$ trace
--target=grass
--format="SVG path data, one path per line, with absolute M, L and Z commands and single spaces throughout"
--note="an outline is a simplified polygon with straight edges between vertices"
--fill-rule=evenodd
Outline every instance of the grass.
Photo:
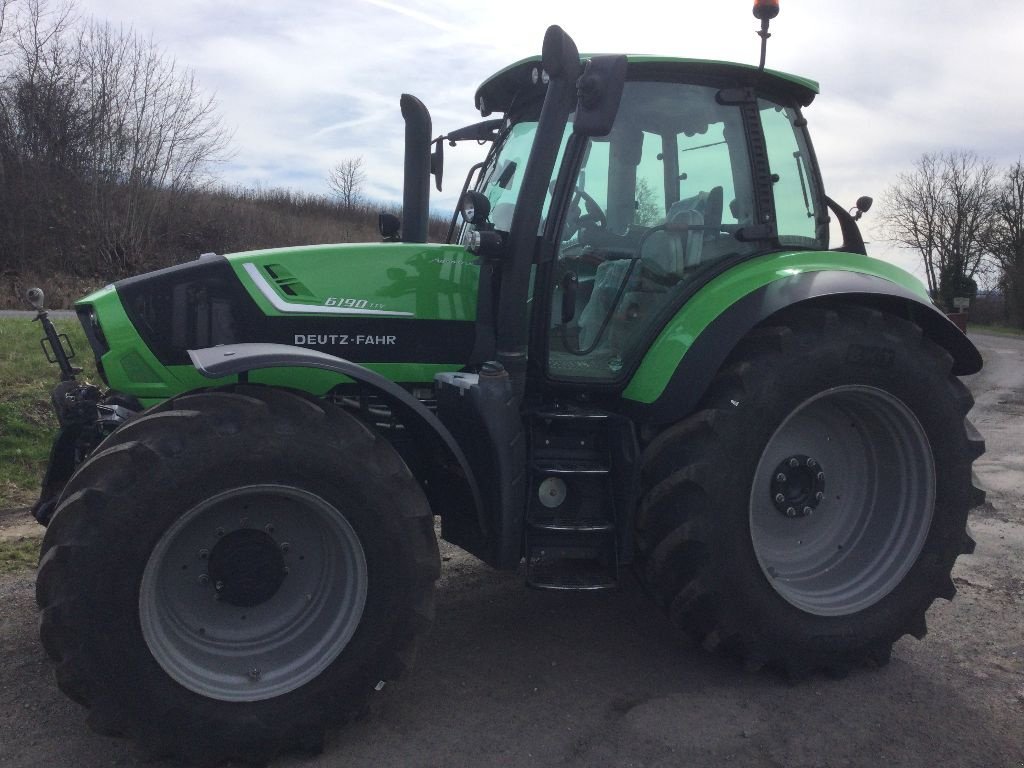
M 1024 329 L 994 324 L 979 324 L 968 322 L 968 333 L 973 332 L 1009 336 L 1024 336 Z
M 60 379 L 57 366 L 48 363 L 39 345 L 42 330 L 39 324 L 26 318 L 0 318 L 0 509 L 27 506 L 35 501 L 46 465 L 52 440 L 58 426 L 50 399 L 50 391 Z M 76 319 L 56 319 L 55 325 L 70 338 L 77 353 L 74 363 L 86 369 L 84 376 L 93 381 L 97 380 L 89 346 Z
M 41 537 L 24 537 L 19 539 L 0 541 L 0 574 L 8 574 L 36 568 L 38 562 Z

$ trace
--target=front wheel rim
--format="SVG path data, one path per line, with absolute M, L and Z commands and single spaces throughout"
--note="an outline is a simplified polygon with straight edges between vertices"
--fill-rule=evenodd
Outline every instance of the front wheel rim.
M 222 701 L 259 701 L 283 695 L 315 679 L 337 658 L 356 632 L 365 607 L 368 581 L 366 559 L 358 535 L 340 510 L 318 495 L 292 486 L 252 485 L 223 491 L 197 504 L 177 520 L 160 538 L 149 557 L 140 585 L 139 612 L 143 637 L 154 659 L 171 678 L 193 692 Z
M 791 604 L 808 613 L 825 617 L 855 614 L 879 602 L 897 587 L 917 561 L 930 529 L 934 510 L 936 475 L 930 443 L 918 419 L 906 404 L 886 391 L 865 385 L 850 385 L 826 390 L 801 403 L 776 430 L 763 450 L 750 491 L 749 518 L 752 542 L 761 570 L 775 591 Z M 786 475 L 791 462 L 796 480 Z

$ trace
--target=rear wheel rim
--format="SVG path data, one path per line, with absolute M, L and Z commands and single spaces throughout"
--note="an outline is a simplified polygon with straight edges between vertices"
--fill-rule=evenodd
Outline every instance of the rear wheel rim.
M 922 550 L 932 522 L 935 494 L 935 465 L 928 438 L 916 416 L 902 401 L 881 389 L 861 384 L 828 389 L 801 403 L 776 430 L 762 452 L 751 489 L 749 518 L 752 542 L 761 570 L 775 591 L 788 602 L 807 613 L 823 616 L 852 615 L 877 603 L 893 591 L 910 570 Z M 787 476 L 786 467 L 792 464 L 797 478 Z
M 283 695 L 315 679 L 339 656 L 357 629 L 367 600 L 367 563 L 358 535 L 338 508 L 316 494 L 292 486 L 252 485 L 223 491 L 192 507 L 163 534 L 151 553 L 142 577 L 139 595 L 140 622 L 145 641 L 156 662 L 177 683 L 205 697 L 225 701 L 258 701 Z

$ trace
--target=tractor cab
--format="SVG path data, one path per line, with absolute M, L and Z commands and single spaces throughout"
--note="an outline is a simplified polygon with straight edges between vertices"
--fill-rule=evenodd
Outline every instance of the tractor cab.
M 500 131 L 485 161 L 474 169 L 462 202 L 463 220 L 451 237 L 506 271 L 530 270 L 528 302 L 532 319 L 530 367 L 535 374 L 553 382 L 623 385 L 664 324 L 695 290 L 740 261 L 779 250 L 828 250 L 828 207 L 801 108 L 812 102 L 818 87 L 813 81 L 742 65 L 682 59 L 633 56 L 590 58 L 581 75 L 579 93 L 586 83 L 603 97 L 603 124 L 595 125 L 584 97 L 573 98 L 542 116 L 551 82 L 540 57 L 523 60 L 488 79 L 476 93 L 481 114 L 504 113 Z M 527 178 L 539 131 L 555 135 L 551 163 Z M 514 231 L 517 210 L 523 220 L 536 219 L 536 241 Z M 523 255 L 512 254 L 512 244 L 519 244 Z M 592 65 L 613 58 L 616 65 Z

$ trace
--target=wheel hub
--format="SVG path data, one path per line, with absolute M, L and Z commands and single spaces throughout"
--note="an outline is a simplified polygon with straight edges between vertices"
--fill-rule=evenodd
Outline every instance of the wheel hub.
M 252 607 L 266 602 L 278 591 L 287 573 L 285 561 L 280 547 L 272 537 L 263 531 L 254 529 L 239 529 L 227 534 L 219 540 L 210 553 L 208 571 L 210 580 L 214 585 L 219 599 L 233 606 Z
M 824 498 L 825 492 L 825 472 L 817 460 L 812 457 L 800 454 L 790 456 L 779 463 L 772 474 L 770 492 L 773 505 L 783 515 L 790 518 L 806 517 L 812 514 Z
M 255 702 L 280 696 L 311 682 L 337 658 L 359 627 L 367 597 L 368 569 L 360 538 L 340 507 L 301 487 L 275 484 L 258 484 L 228 488 L 213 494 L 180 515 L 162 534 L 149 556 L 139 589 L 139 619 L 148 649 L 162 669 L 180 685 L 207 698 L 232 702 Z

